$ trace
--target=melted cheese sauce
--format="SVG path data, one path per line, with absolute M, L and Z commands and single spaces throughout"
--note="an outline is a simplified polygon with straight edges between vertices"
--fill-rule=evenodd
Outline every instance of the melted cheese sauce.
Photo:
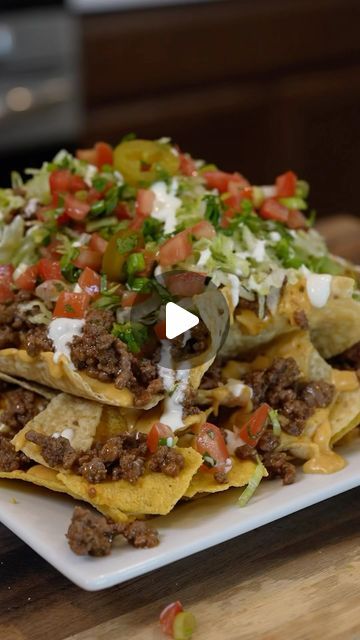
M 308 297 L 312 305 L 317 308 L 321 308 L 325 306 L 328 301 L 331 292 L 331 288 L 332 276 L 327 274 L 310 274 L 306 279 L 306 289 Z
M 338 391 L 342 391 L 344 392 L 349 391 L 353 391 L 359 388 L 360 385 L 358 377 L 354 371 L 343 371 L 332 369 L 332 382 L 335 386 Z
M 85 322 L 83 319 L 57 318 L 50 322 L 48 329 L 48 336 L 53 342 L 55 350 L 53 357 L 54 362 L 58 363 L 61 356 L 65 356 L 71 364 L 70 349 L 70 344 L 74 336 L 80 336 L 82 332 Z
M 322 412 L 320 425 L 317 429 L 312 439 L 313 447 L 313 455 L 303 466 L 303 471 L 306 473 L 333 473 L 342 469 L 345 467 L 346 463 L 344 459 L 330 448 L 330 441 L 332 433 L 329 417 L 329 409 L 322 409 L 321 412 Z

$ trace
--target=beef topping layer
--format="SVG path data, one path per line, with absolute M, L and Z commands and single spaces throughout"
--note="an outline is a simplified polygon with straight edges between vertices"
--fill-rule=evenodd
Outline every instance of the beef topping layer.
M 360 369 L 360 341 L 354 345 L 350 348 L 346 350 L 342 353 L 336 356 L 330 360 L 331 365 L 339 369 L 359 371 Z
M 0 423 L 6 426 L 7 430 L 2 434 L 11 439 L 19 431 L 32 419 L 39 413 L 45 409 L 49 401 L 36 393 L 22 388 L 13 387 L 9 385 L 5 390 L 1 391 L 1 398 L 4 409 L 0 414 Z
M 163 391 L 162 381 L 158 374 L 156 363 L 145 358 L 137 358 L 130 352 L 125 344 L 110 333 L 114 320 L 114 314 L 108 310 L 92 310 L 87 314 L 83 332 L 81 336 L 75 336 L 71 344 L 71 359 L 76 368 L 85 372 L 90 376 L 104 382 L 113 382 L 118 389 L 128 388 L 134 393 L 136 405 L 143 405 L 149 402 L 153 396 Z
M 13 347 L 26 349 L 30 356 L 37 356 L 41 351 L 53 351 L 53 346 L 52 341 L 48 338 L 46 325 L 33 324 L 29 319 L 29 311 L 26 312 L 22 309 L 21 304 L 30 301 L 32 297 L 31 293 L 26 291 L 19 291 L 16 295 L 14 301 L 9 304 L 0 304 L 0 349 Z M 35 314 L 39 312 L 39 307 L 34 306 L 30 314 Z
M 25 471 L 29 469 L 35 463 L 31 460 L 23 453 L 21 451 L 17 452 L 14 446 L 9 439 L 0 434 L 0 471 L 5 472 L 11 472 L 20 470 Z
M 247 459 L 252 459 L 255 463 L 259 457 L 269 473 L 268 479 L 278 477 L 282 478 L 284 485 L 290 484 L 294 482 L 296 477 L 296 466 L 291 462 L 291 458 L 287 453 L 275 451 L 279 445 L 280 439 L 270 430 L 266 430 L 260 439 L 255 448 L 245 444 L 236 449 L 235 454 L 240 460 Z
M 56 438 L 31 430 L 26 435 L 27 440 L 36 444 L 40 447 L 43 458 L 50 467 L 59 467 L 84 477 L 89 483 L 94 484 L 114 480 L 126 480 L 133 484 L 145 473 L 146 469 L 173 477 L 177 476 L 184 467 L 184 459 L 182 454 L 166 446 L 161 446 L 155 453 L 150 454 L 147 445 L 147 435 L 139 432 L 133 433 L 127 433 L 111 438 L 106 443 L 96 443 L 88 452 L 78 452 L 73 449 L 68 439 L 61 436 Z
M 151 548 L 157 546 L 159 542 L 159 537 L 157 531 L 141 521 L 136 521 L 128 523 L 120 523 L 116 524 L 102 516 L 93 512 L 89 509 L 83 507 L 77 506 L 74 510 L 71 523 L 66 535 L 70 547 L 73 552 L 78 555 L 89 555 L 97 557 L 105 556 L 111 553 L 112 545 L 113 541 L 116 536 L 121 535 L 133 546 L 137 548 Z
M 275 358 L 271 366 L 264 370 L 256 370 L 245 375 L 244 380 L 253 390 L 253 402 L 254 408 L 265 402 L 278 411 L 282 429 L 293 436 L 300 436 L 309 417 L 315 412 L 316 408 L 325 408 L 332 402 L 335 391 L 335 386 L 321 380 L 307 382 L 301 381 L 301 372 L 296 362 L 292 357 L 286 358 Z

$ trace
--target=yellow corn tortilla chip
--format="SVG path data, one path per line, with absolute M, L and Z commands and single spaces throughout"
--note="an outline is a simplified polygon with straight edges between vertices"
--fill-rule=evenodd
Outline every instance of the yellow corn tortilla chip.
M 39 452 L 39 447 L 33 443 L 26 440 L 25 435 L 30 430 L 34 430 L 40 433 L 51 436 L 55 433 L 61 434 L 65 430 L 69 430 L 72 435 L 70 439 L 72 445 L 75 450 L 87 450 L 91 447 L 98 426 L 101 418 L 102 406 L 94 402 L 65 394 L 59 394 L 51 400 L 46 409 L 33 418 L 13 439 L 13 443 L 16 449 L 21 450 L 32 459 L 41 464 L 45 464 L 43 459 Z
M 59 473 L 59 478 L 70 490 L 83 499 L 89 501 L 100 510 L 104 508 L 118 509 L 127 514 L 139 514 L 164 515 L 170 512 L 178 501 L 182 498 L 188 487 L 192 478 L 202 463 L 202 456 L 191 448 L 177 449 L 184 456 L 185 464 L 179 475 L 173 478 L 162 473 L 148 472 L 133 485 L 125 480 L 112 481 L 91 485 L 85 478 L 69 473 Z
M 19 386 L 27 390 L 32 391 L 50 400 L 56 395 L 56 392 L 48 388 L 38 384 L 34 383 L 30 383 L 26 380 L 19 378 L 15 378 L 4 373 L 0 371 L 0 379 L 10 384 Z
M 239 487 L 247 485 L 256 467 L 256 463 L 250 460 L 245 460 L 241 461 L 234 457 L 231 457 L 233 463 L 232 468 L 228 473 L 228 482 L 224 484 L 220 484 L 215 480 L 213 475 L 209 473 L 198 471 L 192 479 L 188 488 L 184 495 L 187 498 L 194 498 L 197 494 L 210 493 L 210 494 L 224 491 L 232 487 Z
M 360 424 L 360 389 L 355 390 L 340 392 L 333 405 L 330 412 L 331 434 L 331 444 L 333 445 Z

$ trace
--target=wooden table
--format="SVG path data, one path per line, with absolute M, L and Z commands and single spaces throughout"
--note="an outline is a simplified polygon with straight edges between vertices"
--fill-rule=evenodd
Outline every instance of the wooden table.
M 120 586 L 103 592 L 87 593 L 71 584 L 4 527 L 0 526 L 0 640 L 164 640 L 157 622 L 159 611 L 170 601 L 178 599 L 197 616 L 198 628 L 194 640 L 329 640 L 360 640 L 360 488 L 358 488 L 225 543 Z M 342 217 L 321 223 L 323 230 L 333 243 L 333 251 L 339 246 L 343 254 L 356 259 L 360 253 L 360 220 Z

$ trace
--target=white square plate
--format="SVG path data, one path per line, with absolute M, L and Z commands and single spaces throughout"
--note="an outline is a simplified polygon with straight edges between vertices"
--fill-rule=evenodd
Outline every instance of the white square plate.
M 75 556 L 70 550 L 65 537 L 75 502 L 69 498 L 19 482 L 0 480 L 0 520 L 38 553 L 74 583 L 87 590 L 100 590 L 123 582 L 232 538 L 318 502 L 360 485 L 360 439 L 347 448 L 342 448 L 342 452 L 349 464 L 341 471 L 331 475 L 305 475 L 299 472 L 297 482 L 284 488 L 280 482 L 264 482 L 248 505 L 241 509 L 236 505 L 240 490 L 232 490 L 180 505 L 170 515 L 153 519 L 153 525 L 158 528 L 161 538 L 160 545 L 153 549 L 137 550 L 124 543 L 114 549 L 111 556 L 99 559 Z

